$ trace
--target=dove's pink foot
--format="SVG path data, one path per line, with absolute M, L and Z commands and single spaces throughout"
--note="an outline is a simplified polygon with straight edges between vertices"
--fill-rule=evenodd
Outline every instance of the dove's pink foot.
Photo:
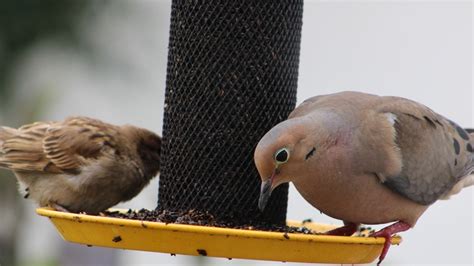
M 371 235 L 373 237 L 381 237 L 385 238 L 385 242 L 380 256 L 377 265 L 380 265 L 383 260 L 388 252 L 389 248 L 391 244 L 391 239 L 394 234 L 405 231 L 411 228 L 411 226 L 404 222 L 400 221 L 384 228 L 381 230 L 376 232 Z
M 350 236 L 354 234 L 359 228 L 360 224 L 353 223 L 349 222 L 344 222 L 345 225 L 341 227 L 328 231 L 325 233 L 326 235 L 343 236 Z

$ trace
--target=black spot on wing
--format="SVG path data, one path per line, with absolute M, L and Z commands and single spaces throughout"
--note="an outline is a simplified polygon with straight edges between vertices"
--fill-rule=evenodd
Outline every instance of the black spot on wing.
M 453 144 L 454 148 L 456 154 L 459 155 L 460 151 L 460 145 L 458 141 L 454 138 L 453 140 Z
M 458 163 L 457 159 L 455 159 L 454 164 L 456 167 Z
M 468 132 L 471 133 L 469 130 L 466 130 L 462 128 L 456 123 L 451 120 L 448 119 L 449 123 L 453 126 L 461 137 L 462 138 L 465 140 L 469 140 L 469 136 Z
M 465 128 L 466 132 L 470 133 L 474 133 L 474 129 L 466 128 L 466 130 Z
M 469 140 L 469 134 L 462 128 L 458 126 L 456 126 L 456 129 L 459 135 L 465 140 Z
M 469 152 L 473 153 L 474 151 L 474 150 L 471 144 L 469 142 L 466 146 L 466 150 Z
M 314 155 L 314 154 L 316 150 L 316 148 L 314 147 L 306 154 L 305 159 L 306 160 L 307 160 Z
M 436 125 L 435 120 L 433 120 L 426 116 L 423 116 L 423 117 L 432 127 L 436 128 Z
M 416 120 L 420 120 L 420 118 L 412 114 L 408 113 L 403 113 L 403 114 L 408 116 Z

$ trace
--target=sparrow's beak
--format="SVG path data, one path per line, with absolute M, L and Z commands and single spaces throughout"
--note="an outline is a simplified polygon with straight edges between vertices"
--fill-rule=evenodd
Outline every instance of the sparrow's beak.
M 265 181 L 262 182 L 261 186 L 261 190 L 258 204 L 258 208 L 262 211 L 264 210 L 267 204 L 272 192 L 272 185 L 273 181 L 278 169 L 275 169 L 272 174 L 270 178 Z

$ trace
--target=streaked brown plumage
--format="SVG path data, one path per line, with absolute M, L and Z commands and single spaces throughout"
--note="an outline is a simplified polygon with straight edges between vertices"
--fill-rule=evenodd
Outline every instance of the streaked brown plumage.
M 135 127 L 130 125 L 118 126 L 87 117 L 72 117 L 60 122 L 38 122 L 15 129 L 7 127 L 0 127 L 0 167 L 12 170 L 22 186 L 26 187 L 27 196 L 38 202 L 40 206 L 49 206 L 74 212 L 98 213 L 120 202 L 129 200 L 139 193 L 159 171 L 161 139 L 154 133 L 145 129 Z

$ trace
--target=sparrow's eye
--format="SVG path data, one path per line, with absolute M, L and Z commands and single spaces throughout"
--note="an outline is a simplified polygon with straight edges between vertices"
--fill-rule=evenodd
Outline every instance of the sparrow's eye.
M 286 163 L 288 161 L 289 157 L 289 150 L 287 148 L 283 148 L 279 150 L 275 153 L 275 161 L 278 163 Z

